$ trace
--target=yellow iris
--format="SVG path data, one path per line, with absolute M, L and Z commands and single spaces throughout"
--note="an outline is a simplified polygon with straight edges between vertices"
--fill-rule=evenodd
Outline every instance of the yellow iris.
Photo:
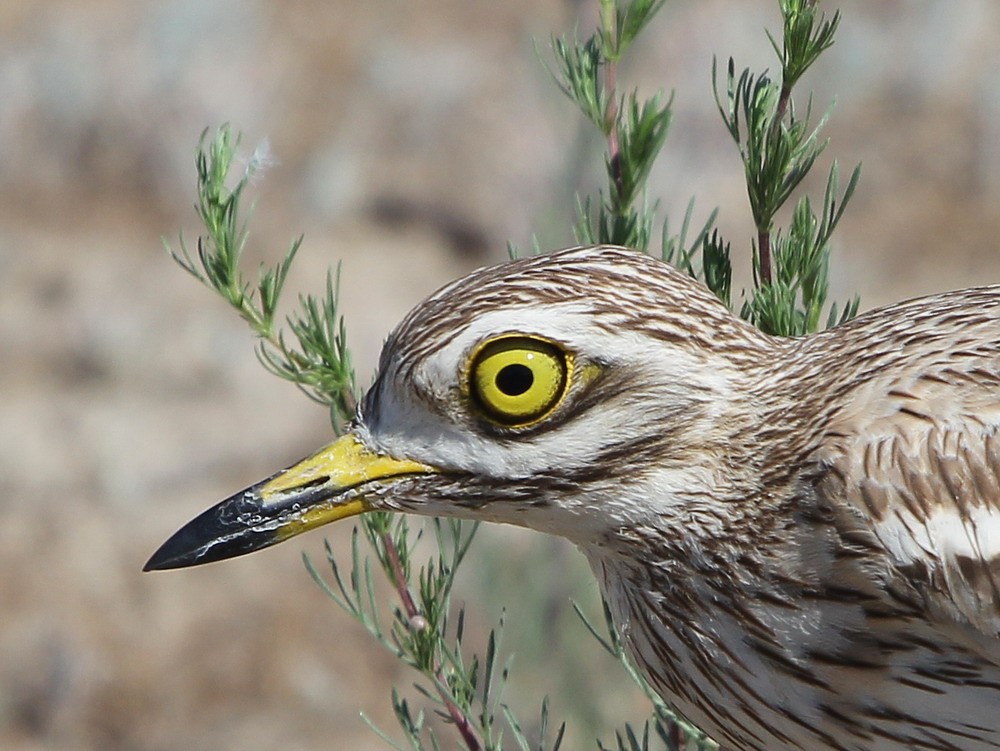
M 475 400 L 493 420 L 511 426 L 522 426 L 542 418 L 551 412 L 560 401 L 567 388 L 569 365 L 567 355 L 558 347 L 547 341 L 531 337 L 509 336 L 493 340 L 484 345 L 474 356 L 470 374 L 470 389 Z

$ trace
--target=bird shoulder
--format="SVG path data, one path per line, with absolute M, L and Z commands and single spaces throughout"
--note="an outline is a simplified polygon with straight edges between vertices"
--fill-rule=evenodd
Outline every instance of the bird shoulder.
M 883 550 L 900 582 L 921 599 L 929 617 L 969 625 L 989 636 L 1000 635 L 1000 306 L 1000 291 L 994 289 L 989 299 L 994 305 L 962 317 L 954 314 L 961 306 L 943 306 L 953 313 L 917 318 L 920 324 L 895 342 L 896 348 L 850 374 L 850 384 L 825 427 L 826 436 L 815 458 L 824 469 L 816 482 L 818 497 L 841 513 L 841 526 L 848 536 L 860 534 Z M 871 327 L 871 332 L 898 327 L 904 319 L 890 311 L 886 319 Z M 876 350 L 884 344 L 873 340 L 868 346 Z

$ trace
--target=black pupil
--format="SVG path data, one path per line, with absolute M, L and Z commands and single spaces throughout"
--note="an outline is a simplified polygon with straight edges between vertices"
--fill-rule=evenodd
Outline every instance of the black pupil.
M 518 396 L 528 391 L 533 384 L 534 376 L 530 368 L 522 364 L 510 364 L 502 368 L 496 375 L 495 382 L 498 389 L 507 396 Z

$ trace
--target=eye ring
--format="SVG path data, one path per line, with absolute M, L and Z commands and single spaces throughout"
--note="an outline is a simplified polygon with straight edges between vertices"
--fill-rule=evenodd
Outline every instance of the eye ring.
M 570 381 L 572 359 L 563 349 L 551 342 L 538 337 L 513 335 L 492 339 L 483 344 L 471 357 L 467 382 L 470 395 L 485 417 L 495 423 L 509 427 L 523 427 L 543 419 L 551 413 L 564 397 Z

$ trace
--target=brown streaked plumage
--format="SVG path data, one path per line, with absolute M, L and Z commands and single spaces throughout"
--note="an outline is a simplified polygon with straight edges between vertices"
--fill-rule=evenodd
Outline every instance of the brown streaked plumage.
M 872 751 L 1000 749 L 1000 286 L 941 294 L 884 308 L 822 334 L 794 340 L 769 338 L 735 317 L 704 288 L 668 266 L 633 251 L 606 247 L 575 249 L 480 270 L 434 294 L 407 316 L 385 344 L 378 379 L 364 400 L 350 435 L 300 464 L 225 501 L 177 533 L 151 558 L 147 568 L 173 568 L 249 552 L 333 519 L 376 508 L 507 522 L 568 537 L 588 556 L 631 653 L 653 685 L 683 713 L 732 751 Z

